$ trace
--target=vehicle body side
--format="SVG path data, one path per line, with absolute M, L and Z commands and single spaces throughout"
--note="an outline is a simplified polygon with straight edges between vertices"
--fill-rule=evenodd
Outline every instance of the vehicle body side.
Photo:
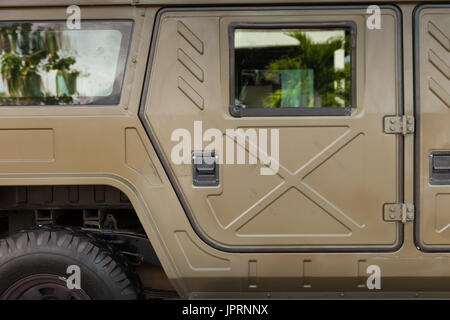
M 196 196 L 188 191 L 193 176 L 191 166 L 172 167 L 167 161 L 168 148 L 171 128 L 179 126 L 190 129 L 197 114 L 183 115 L 183 110 L 170 125 L 157 120 L 171 121 L 170 109 L 158 108 L 146 113 L 155 104 L 170 98 L 166 95 L 152 92 L 152 85 L 157 86 L 155 80 L 167 85 L 167 80 L 151 77 L 158 67 L 152 65 L 154 54 L 165 55 L 157 45 L 174 40 L 160 28 L 162 19 L 171 18 L 191 22 L 199 15 L 215 21 L 207 31 L 200 24 L 188 25 L 206 37 L 198 36 L 208 42 L 207 33 L 219 38 L 214 48 L 202 62 L 211 62 L 215 55 L 228 62 L 229 44 L 222 30 L 239 15 L 248 16 L 270 12 L 272 21 L 276 11 L 301 11 L 312 5 L 335 10 L 329 4 L 338 1 L 283 1 L 293 7 L 274 8 L 271 1 L 245 1 L 246 7 L 232 7 L 236 2 L 214 0 L 215 7 L 208 8 L 210 1 L 61 1 L 42 1 L 35 7 L 34 1 L 3 1 L 0 5 L 0 21 L 63 20 L 67 18 L 66 5 L 80 4 L 83 19 L 93 20 L 110 19 L 130 19 L 134 21 L 132 40 L 128 54 L 120 106 L 0 106 L 0 139 L 9 153 L 0 156 L 0 186 L 107 185 L 117 188 L 128 197 L 168 277 L 179 294 L 186 298 L 287 297 L 340 297 L 343 292 L 346 297 L 401 296 L 443 296 L 450 292 L 450 284 L 441 280 L 450 276 L 450 252 L 444 249 L 438 252 L 424 252 L 415 239 L 414 223 L 387 222 L 389 231 L 381 227 L 371 235 L 362 230 L 357 247 L 341 242 L 336 249 L 319 242 L 298 246 L 287 240 L 257 243 L 231 236 L 214 224 L 211 217 L 197 213 L 202 204 L 183 202 Z M 365 110 L 380 119 L 378 130 L 382 130 L 382 116 L 399 114 L 414 115 L 414 18 L 418 7 L 424 3 L 397 0 L 379 2 L 390 4 L 382 9 L 391 28 L 401 28 L 391 34 L 390 62 L 372 66 L 371 72 L 387 72 L 394 90 L 388 97 L 379 96 L 367 86 L 385 87 L 361 72 L 357 90 L 361 104 L 379 106 Z M 393 197 L 384 202 L 414 203 L 414 135 L 390 136 L 375 142 L 388 144 L 393 154 L 378 155 L 391 164 L 385 168 L 394 175 L 373 185 Z M 205 76 L 216 73 L 220 75 L 220 82 L 212 84 L 206 100 L 222 113 L 224 119 L 237 122 L 229 113 L 229 65 L 217 65 L 211 70 L 205 69 Z M 378 265 L 382 271 L 382 291 L 368 290 L 366 286 L 369 265 Z M 362 29 L 365 21 L 361 1 L 348 1 L 342 7 L 356 17 Z M 377 51 L 370 53 L 360 51 L 357 62 L 359 72 L 368 67 L 360 59 L 376 59 Z M 361 38 L 357 46 L 374 49 L 383 42 L 367 43 Z M 365 236 L 380 245 L 364 245 Z M 170 6 L 185 6 L 190 8 L 172 10 Z M 258 126 L 258 121 L 249 121 L 246 126 Z M 176 83 L 169 83 L 175 96 Z M 284 122 L 274 119 L 275 127 Z M 351 9 L 352 3 L 358 3 L 358 8 Z M 167 68 L 167 75 L 175 71 Z M 393 105 L 382 104 L 393 100 Z M 269 250 L 258 250 L 265 245 Z M 164 61 L 168 65 L 176 62 Z M 384 242 L 385 231 L 388 239 Z M 326 248 L 315 250 L 322 245 Z

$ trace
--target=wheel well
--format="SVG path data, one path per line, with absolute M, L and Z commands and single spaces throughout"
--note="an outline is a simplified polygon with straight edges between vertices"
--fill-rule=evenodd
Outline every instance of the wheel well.
M 135 265 L 141 279 L 155 279 L 155 276 L 149 277 L 141 270 L 151 270 L 159 275 L 155 280 L 163 285 L 164 290 L 172 287 L 163 270 L 156 254 L 128 197 L 117 188 L 105 185 L 53 185 L 51 186 L 0 186 L 0 237 L 5 238 L 21 230 L 42 226 L 55 226 L 77 228 L 89 232 L 115 246 Z M 145 284 L 154 287 L 155 284 Z
M 0 186 L 0 202 L 1 236 L 6 236 L 22 229 L 40 225 L 59 225 L 96 230 L 110 230 L 133 233 L 145 236 L 143 228 L 129 200 L 125 194 L 116 188 L 104 185 L 75 185 L 63 186 Z

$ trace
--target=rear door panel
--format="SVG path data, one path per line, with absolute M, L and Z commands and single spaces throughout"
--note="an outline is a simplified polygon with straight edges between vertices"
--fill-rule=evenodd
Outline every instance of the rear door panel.
M 416 222 L 419 244 L 426 248 L 440 250 L 450 248 L 450 180 L 446 179 L 446 174 L 449 170 L 444 166 L 439 166 L 439 160 L 444 162 L 450 159 L 450 66 L 450 6 L 446 5 L 423 7 L 417 11 L 416 20 L 416 113 L 419 123 L 416 139 L 416 178 L 418 183 L 416 187 L 416 197 L 419 202 L 419 214 Z
M 398 16 L 393 8 L 382 8 L 382 30 L 370 30 L 366 28 L 366 8 L 337 7 L 326 9 L 312 9 L 302 8 L 287 10 L 274 9 L 258 10 L 166 10 L 161 13 L 155 36 L 148 92 L 143 117 L 144 123 L 167 162 L 167 168 L 179 190 L 179 196 L 184 200 L 187 215 L 199 235 L 220 249 L 229 250 L 296 250 L 393 250 L 401 240 L 401 229 L 399 223 L 383 221 L 383 204 L 399 202 L 399 161 L 400 139 L 396 134 L 383 134 L 383 120 L 385 116 L 399 114 L 401 107 L 399 76 L 399 49 Z M 246 117 L 236 118 L 230 115 L 229 25 L 233 23 L 248 22 L 267 23 L 294 22 L 343 22 L 356 23 L 356 108 L 347 116 Z M 194 121 L 202 121 L 203 132 L 210 128 L 217 128 L 225 135 L 225 129 L 248 128 L 279 128 L 280 146 L 280 169 L 276 175 L 260 175 L 261 163 L 238 165 L 220 164 L 220 184 L 216 187 L 194 187 L 192 181 L 192 164 L 175 165 L 171 160 L 171 152 L 176 142 L 171 141 L 171 135 L 177 128 L 184 128 L 194 136 Z M 241 145 L 237 148 L 245 148 L 248 157 L 249 147 Z M 192 152 L 199 151 L 198 146 L 192 146 Z

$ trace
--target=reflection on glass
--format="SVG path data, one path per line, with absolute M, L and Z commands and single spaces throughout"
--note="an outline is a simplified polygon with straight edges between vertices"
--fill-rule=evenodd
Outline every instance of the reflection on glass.
M 0 105 L 52 105 L 75 104 L 118 104 L 120 100 L 120 93 L 131 33 L 132 21 L 99 21 L 95 22 L 83 22 L 81 30 L 67 30 L 65 22 L 52 22 L 0 23 L 0 71 L 2 79 L 0 83 Z
M 277 108 L 300 107 L 308 108 L 319 107 L 350 107 L 351 101 L 350 68 L 351 70 L 350 29 L 235 29 L 235 105 L 245 108 Z

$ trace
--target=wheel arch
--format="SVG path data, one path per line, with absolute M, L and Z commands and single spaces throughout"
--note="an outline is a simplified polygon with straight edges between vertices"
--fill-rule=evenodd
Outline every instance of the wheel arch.
M 7 175 L 0 175 L 0 186 L 50 186 L 73 185 L 103 185 L 116 188 L 127 196 L 135 213 L 147 236 L 159 260 L 164 271 L 179 294 L 186 292 L 185 288 L 181 285 L 180 281 L 175 281 L 181 277 L 171 256 L 169 249 L 165 244 L 163 239 L 157 227 L 151 211 L 139 190 L 131 181 L 113 173 L 106 173 L 102 174 L 49 174 Z

